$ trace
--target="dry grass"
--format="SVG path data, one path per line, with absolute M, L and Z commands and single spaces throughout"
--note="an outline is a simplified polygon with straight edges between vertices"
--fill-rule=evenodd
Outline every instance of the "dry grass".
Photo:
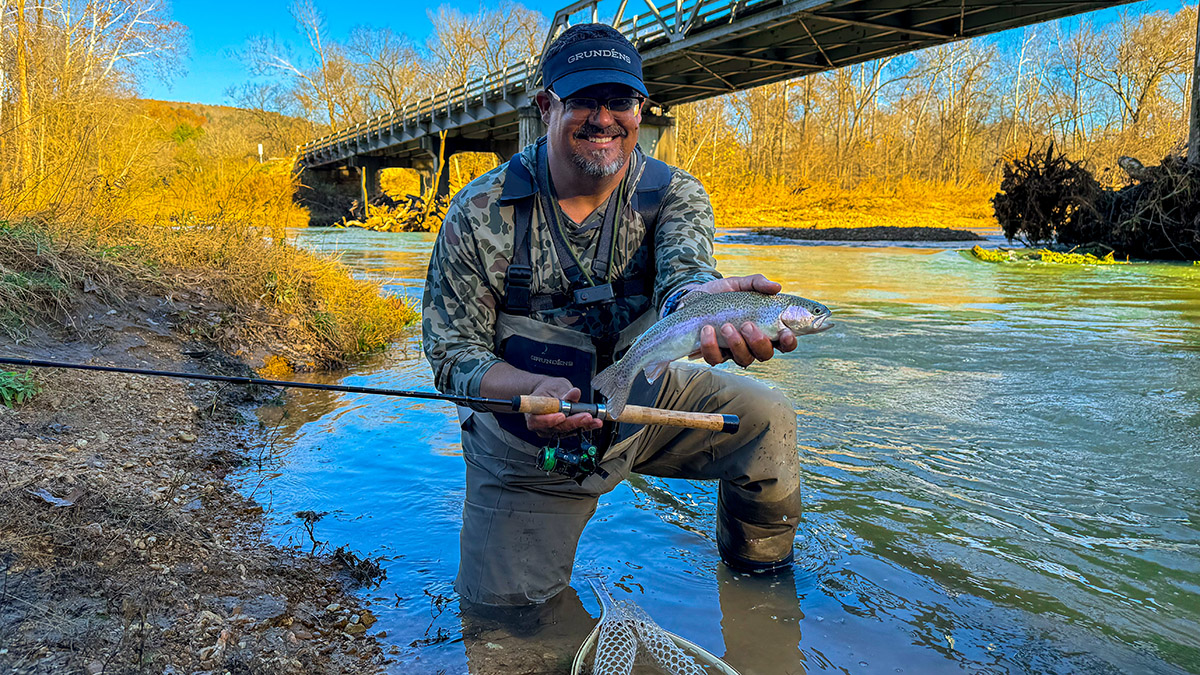
M 722 227 L 756 228 L 763 227 L 873 227 L 877 226 L 910 227 L 918 226 L 978 230 L 997 228 L 988 199 L 995 193 L 994 185 L 958 186 L 903 180 L 898 182 L 864 184 L 852 189 L 841 189 L 825 184 L 800 185 L 759 179 L 745 181 L 736 187 L 719 185 L 710 187 L 718 225 Z
M 18 326 L 27 315 L 62 319 L 76 293 L 96 291 L 116 298 L 149 290 L 159 294 L 188 290 L 217 307 L 222 318 L 215 324 L 188 328 L 235 353 L 241 346 L 285 339 L 298 347 L 293 367 L 322 367 L 342 362 L 349 356 L 385 348 L 419 317 L 418 310 L 401 299 L 382 296 L 378 285 L 355 279 L 339 262 L 298 249 L 285 241 L 286 227 L 305 223 L 307 214 L 292 202 L 293 181 L 289 166 L 282 162 L 275 165 L 230 165 L 169 182 L 154 190 L 128 188 L 119 200 L 138 202 L 139 207 L 118 209 L 119 219 L 94 211 L 45 213 L 0 227 L 0 326 Z

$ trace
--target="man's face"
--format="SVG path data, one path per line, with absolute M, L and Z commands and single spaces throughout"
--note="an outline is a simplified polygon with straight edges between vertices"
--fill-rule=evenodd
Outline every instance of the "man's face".
M 613 112 L 604 104 L 593 110 L 582 109 L 573 110 L 559 98 L 542 91 L 537 97 L 543 120 L 548 126 L 547 136 L 553 153 L 567 158 L 586 175 L 598 178 L 615 174 L 624 166 L 637 143 L 641 112 L 640 105 L 636 105 L 629 111 Z M 583 89 L 569 97 L 598 99 L 602 104 L 615 97 L 640 96 L 625 85 L 601 84 Z

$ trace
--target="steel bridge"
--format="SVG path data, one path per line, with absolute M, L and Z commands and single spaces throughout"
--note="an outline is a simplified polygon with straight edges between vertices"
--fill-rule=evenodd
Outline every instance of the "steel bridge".
M 631 15 L 630 0 L 621 0 L 608 22 L 630 39 L 642 55 L 644 75 L 653 114 L 644 115 L 640 138 L 643 149 L 670 162 L 674 154 L 672 106 L 775 82 L 1133 1 L 1129 0 L 670 0 L 662 7 L 653 0 L 633 0 L 639 12 Z M 370 174 L 370 184 L 381 167 L 418 168 L 425 182 L 447 167 L 444 160 L 459 151 L 491 151 L 505 160 L 544 132 L 533 98 L 540 86 L 537 59 L 519 63 L 305 143 L 297 149 L 300 167 L 315 171 L 357 168 Z M 570 24 L 601 20 L 600 0 L 580 0 L 556 13 L 547 36 L 546 45 Z M 449 180 L 437 181 L 443 192 Z

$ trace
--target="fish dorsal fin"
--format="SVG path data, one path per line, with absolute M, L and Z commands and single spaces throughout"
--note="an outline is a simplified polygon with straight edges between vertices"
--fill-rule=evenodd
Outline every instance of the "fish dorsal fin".
M 697 299 L 710 295 L 707 291 L 697 290 L 689 290 L 679 301 L 676 310 L 681 309 Z

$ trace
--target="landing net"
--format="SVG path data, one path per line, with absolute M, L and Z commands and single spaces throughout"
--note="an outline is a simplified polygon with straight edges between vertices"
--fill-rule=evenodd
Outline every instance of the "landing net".
M 630 675 L 634 673 L 660 673 L 664 675 L 710 675 L 715 672 L 724 675 L 737 675 L 733 669 L 716 657 L 694 644 L 661 628 L 639 607 L 630 601 L 613 599 L 600 579 L 588 579 L 602 607 L 601 621 L 580 650 L 572 672 L 576 675 Z M 594 656 L 588 659 L 588 653 L 594 644 Z M 590 664 L 590 670 L 586 668 L 585 663 Z

